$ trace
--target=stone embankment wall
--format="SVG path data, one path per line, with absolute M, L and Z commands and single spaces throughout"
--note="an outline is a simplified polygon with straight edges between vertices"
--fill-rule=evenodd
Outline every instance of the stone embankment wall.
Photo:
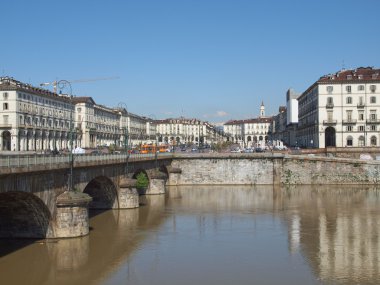
M 218 156 L 207 158 L 202 156 L 181 158 L 173 159 L 172 166 L 181 169 L 181 174 L 178 179 L 177 185 L 212 185 L 219 184 L 230 185 L 241 184 L 245 185 L 266 184 L 273 184 L 273 164 L 272 159 L 263 156 L 259 158 L 251 159 L 243 159 L 239 156 L 230 156 L 218 157 Z
M 380 162 L 374 161 L 369 161 L 353 159 L 331 158 L 299 156 L 285 156 L 283 161 L 281 182 L 284 184 L 305 184 L 309 185 L 322 184 L 380 184 Z
M 288 185 L 292 184 L 307 185 L 334 184 L 380 184 L 380 162 L 337 158 L 332 158 L 312 156 L 272 154 L 254 155 L 246 155 L 207 155 L 194 157 L 188 156 L 178 156 L 173 159 L 172 166 L 181 169 L 181 173 L 174 184 L 179 185 L 254 185 L 283 184 Z

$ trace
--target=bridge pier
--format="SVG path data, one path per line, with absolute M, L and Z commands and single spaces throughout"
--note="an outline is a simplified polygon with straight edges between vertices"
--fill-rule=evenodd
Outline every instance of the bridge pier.
M 139 194 L 136 187 L 137 181 L 136 179 L 126 178 L 122 178 L 119 184 L 118 194 L 119 208 L 120 209 L 128 209 L 135 208 L 139 207 Z
M 159 169 L 153 169 L 155 170 L 148 171 L 149 179 L 149 186 L 145 192 L 145 195 L 165 194 L 165 187 L 167 176 L 163 173 L 158 170 Z
M 49 238 L 62 238 L 77 237 L 87 235 L 89 232 L 89 219 L 88 206 L 92 199 L 90 196 L 84 193 L 70 192 L 66 191 L 57 198 L 56 206 L 57 206 L 54 232 L 53 236 L 46 236 Z
M 173 166 L 168 166 L 167 169 L 169 176 L 167 183 L 167 185 L 178 185 L 182 171 L 180 168 L 172 167 Z

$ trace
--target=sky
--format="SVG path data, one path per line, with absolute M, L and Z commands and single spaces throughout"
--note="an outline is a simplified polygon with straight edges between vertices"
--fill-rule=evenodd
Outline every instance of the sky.
M 122 104 L 131 112 L 156 119 L 187 117 L 217 123 L 225 122 L 231 119 L 244 119 L 258 117 L 261 101 L 265 106 L 266 115 L 275 115 L 280 105 L 286 105 L 286 92 L 290 87 L 300 94 L 322 76 L 339 70 L 367 66 L 380 67 L 380 35 L 378 28 L 380 0 L 261 0 L 106 0 L 67 0 L 63 1 L 47 0 L 14 0 L 1 2 L 0 76 L 8 76 L 39 87 L 40 83 L 61 80 L 71 81 L 72 93 L 76 96 L 91 96 L 96 103 L 112 107 Z

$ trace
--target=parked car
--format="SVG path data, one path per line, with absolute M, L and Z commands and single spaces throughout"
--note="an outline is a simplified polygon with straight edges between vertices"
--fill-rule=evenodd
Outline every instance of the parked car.
M 259 152 L 265 152 L 265 148 L 261 147 L 258 147 L 254 149 L 256 150 L 254 151 Z

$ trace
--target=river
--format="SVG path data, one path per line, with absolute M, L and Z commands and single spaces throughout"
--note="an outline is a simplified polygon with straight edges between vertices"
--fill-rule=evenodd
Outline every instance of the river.
M 0 284 L 108 284 L 151 284 L 158 285 L 182 284 L 227 284 L 380 284 L 380 190 L 369 187 L 308 186 L 276 189 L 266 186 L 186 186 L 180 187 L 169 187 L 165 195 L 141 196 L 141 208 L 124 210 L 90 211 L 90 235 L 80 238 L 49 240 L 0 240 Z

